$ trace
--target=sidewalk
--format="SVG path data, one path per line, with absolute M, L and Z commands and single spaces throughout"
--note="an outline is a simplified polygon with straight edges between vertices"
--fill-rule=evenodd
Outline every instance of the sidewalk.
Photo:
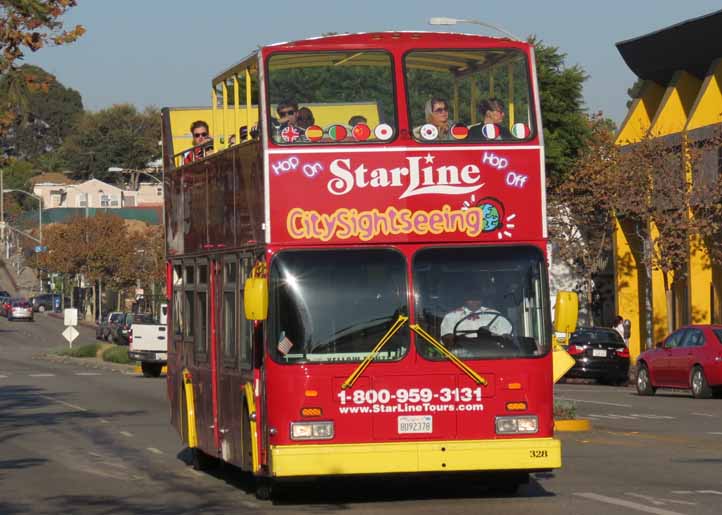
M 18 275 L 10 264 L 2 257 L 0 257 L 0 289 L 6 290 L 12 295 L 20 297 L 31 297 L 39 291 L 39 285 L 38 280 L 34 272 L 29 267 L 23 267 Z

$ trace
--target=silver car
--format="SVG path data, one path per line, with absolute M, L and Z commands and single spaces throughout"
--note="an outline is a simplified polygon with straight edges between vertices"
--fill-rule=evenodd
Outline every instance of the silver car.
M 19 319 L 24 319 L 32 322 L 34 319 L 32 304 L 28 301 L 24 299 L 10 299 L 10 305 L 7 311 L 7 317 L 8 321 Z

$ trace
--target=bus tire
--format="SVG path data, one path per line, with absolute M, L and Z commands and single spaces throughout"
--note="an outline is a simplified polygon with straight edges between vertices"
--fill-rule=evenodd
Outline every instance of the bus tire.
M 520 473 L 505 474 L 490 485 L 490 492 L 497 495 L 506 496 L 512 496 L 516 495 L 520 486 L 528 484 L 529 480 L 529 474 L 525 472 L 518 472 Z
M 162 368 L 162 364 L 158 363 L 141 362 L 141 369 L 144 377 L 151 377 L 156 378 L 161 375 Z
M 277 491 L 277 487 L 271 478 L 261 477 L 256 478 L 255 491 L 255 495 L 257 499 L 267 501 L 272 500 Z

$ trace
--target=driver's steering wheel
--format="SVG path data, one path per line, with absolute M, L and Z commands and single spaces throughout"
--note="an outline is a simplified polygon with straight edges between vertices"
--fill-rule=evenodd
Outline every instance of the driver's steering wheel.
M 496 334 L 491 332 L 490 327 L 496 320 L 500 318 L 505 320 L 511 324 L 508 320 L 499 313 L 495 311 L 475 311 L 465 316 L 457 322 L 454 326 L 452 333 L 454 343 L 457 343 L 457 337 L 462 336 L 468 337 L 467 335 L 482 333 L 491 336 L 507 336 Z M 493 315 L 490 321 L 476 329 L 468 330 L 459 330 L 458 328 L 461 323 L 468 319 L 483 315 Z

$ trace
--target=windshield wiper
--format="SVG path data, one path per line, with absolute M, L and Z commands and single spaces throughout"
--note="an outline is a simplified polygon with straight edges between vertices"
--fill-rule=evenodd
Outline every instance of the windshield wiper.
M 442 343 L 437 340 L 417 324 L 410 325 L 410 329 L 420 336 L 459 368 L 475 382 L 484 386 L 487 386 L 488 382 L 475 371 L 446 348 Z
M 355 382 L 365 370 L 383 347 L 401 328 L 408 320 L 408 317 L 400 314 L 398 318 L 394 323 L 378 342 L 372 350 L 356 368 L 341 386 L 341 389 L 344 390 L 352 387 Z

